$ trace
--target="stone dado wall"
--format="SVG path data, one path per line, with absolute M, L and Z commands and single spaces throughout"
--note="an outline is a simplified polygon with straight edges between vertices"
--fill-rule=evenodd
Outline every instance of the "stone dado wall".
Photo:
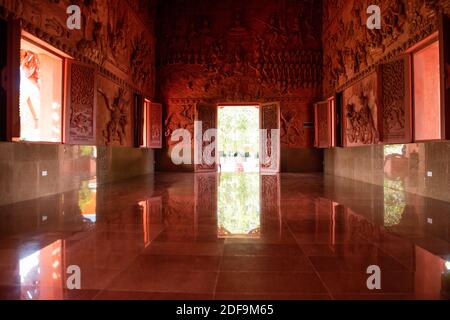
M 378 145 L 363 147 L 330 149 L 325 151 L 325 174 L 338 176 L 377 185 L 417 194 L 427 197 L 450 202 L 450 142 L 443 142 L 433 142 L 405 145 L 406 150 L 410 150 L 406 155 L 392 159 L 385 153 L 384 146 Z

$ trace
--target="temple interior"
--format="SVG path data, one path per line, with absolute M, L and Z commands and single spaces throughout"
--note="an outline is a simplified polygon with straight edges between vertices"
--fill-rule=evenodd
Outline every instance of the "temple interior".
M 450 0 L 196 0 L 44 0 L 0 0 L 0 300 L 450 300 Z

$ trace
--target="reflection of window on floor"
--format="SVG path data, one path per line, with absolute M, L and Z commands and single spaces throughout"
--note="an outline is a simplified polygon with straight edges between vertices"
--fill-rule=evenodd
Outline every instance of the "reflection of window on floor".
M 401 180 L 390 180 L 386 178 L 384 182 L 384 226 L 389 227 L 394 226 L 400 224 L 403 215 L 406 207 L 406 198 L 404 188 L 404 182 Z
M 417 154 L 417 144 L 412 144 L 408 145 L 404 144 L 400 144 L 396 145 L 388 145 L 384 146 L 384 171 L 385 175 L 384 180 L 384 227 L 390 227 L 395 226 L 400 223 L 406 207 L 406 201 L 404 179 L 409 176 L 410 161 L 414 161 L 412 155 Z
M 64 268 L 63 263 L 63 251 L 62 253 L 63 244 L 63 240 L 58 240 L 42 249 L 26 257 L 22 258 L 19 262 L 19 271 L 21 287 L 21 300 L 58 300 L 63 298 L 63 272 Z
M 220 161 L 220 166 L 221 172 L 259 172 L 259 108 L 256 106 L 230 106 L 226 107 L 220 107 L 218 113 L 218 146 Z
M 62 134 L 61 130 L 62 120 L 63 70 L 63 59 L 40 47 L 22 38 L 21 44 L 20 59 L 20 118 L 21 140 L 28 141 L 57 142 L 61 142 Z
M 86 181 L 82 181 L 79 192 L 79 199 L 78 204 L 80 211 L 81 215 L 92 223 L 96 223 L 96 199 L 97 183 L 96 179 Z
M 260 213 L 260 179 L 259 174 L 254 173 L 250 174 L 241 174 L 225 173 L 220 176 L 220 183 L 218 195 L 218 233 L 219 237 L 233 237 L 256 238 L 260 237 L 260 226 L 261 222 Z

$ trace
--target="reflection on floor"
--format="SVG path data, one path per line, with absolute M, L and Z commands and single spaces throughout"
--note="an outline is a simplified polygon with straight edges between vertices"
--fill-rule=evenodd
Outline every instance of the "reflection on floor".
M 218 236 L 226 238 L 236 237 L 241 238 L 259 238 L 260 234 L 260 225 L 261 221 L 260 206 L 260 179 L 259 174 L 238 174 L 224 173 L 220 176 L 218 198 Z
M 92 181 L 85 183 L 80 190 L 8 206 L 0 207 L 0 299 L 449 299 L 450 286 L 450 241 L 449 236 L 450 204 L 393 190 L 389 184 L 384 188 L 333 177 L 318 175 L 285 174 L 278 176 L 265 176 L 240 174 L 181 174 L 177 173 L 143 177 L 99 187 Z M 381 290 L 370 291 L 367 287 L 367 268 L 370 264 L 381 267 Z M 71 266 L 79 266 L 81 273 L 81 290 L 68 290 L 67 281 L 71 274 L 66 271 Z

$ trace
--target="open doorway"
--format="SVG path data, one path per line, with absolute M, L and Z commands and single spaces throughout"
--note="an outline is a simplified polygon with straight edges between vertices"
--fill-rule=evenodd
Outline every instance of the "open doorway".
M 259 155 L 260 149 L 260 110 L 258 105 L 250 105 L 248 106 L 219 106 L 218 111 L 218 134 L 219 170 L 222 172 L 237 172 L 254 173 L 260 171 Z

